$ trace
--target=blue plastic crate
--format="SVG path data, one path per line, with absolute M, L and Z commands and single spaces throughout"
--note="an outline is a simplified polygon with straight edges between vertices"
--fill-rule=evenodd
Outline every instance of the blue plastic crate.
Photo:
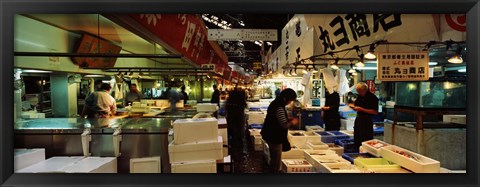
M 326 131 L 335 136 L 335 140 L 342 139 L 350 139 L 350 136 L 342 132 L 338 131 Z
M 253 129 L 262 129 L 263 128 L 263 124 L 252 124 L 249 126 Z
M 344 119 L 351 118 L 355 118 L 357 116 L 357 112 L 353 110 L 351 110 L 346 112 L 344 111 L 339 111 L 339 113 L 340 117 Z
M 256 107 L 251 107 L 250 106 L 249 111 L 261 111 L 260 108 Z
M 354 140 L 352 139 L 337 139 L 336 141 L 335 139 L 335 144 L 343 147 L 344 149 L 344 153 L 352 153 L 356 151 L 359 151 L 355 149 Z
M 378 127 L 374 129 L 374 135 L 377 136 L 385 134 L 384 133 L 384 127 Z
M 324 143 L 334 143 L 335 139 L 335 135 L 332 134 L 326 131 L 322 131 L 324 132 L 314 132 L 320 135 L 321 137 L 321 141 Z
M 354 160 L 357 158 L 374 158 L 376 157 L 368 153 L 343 153 L 342 155 L 342 159 L 343 158 L 349 161 L 353 164 L 354 164 Z

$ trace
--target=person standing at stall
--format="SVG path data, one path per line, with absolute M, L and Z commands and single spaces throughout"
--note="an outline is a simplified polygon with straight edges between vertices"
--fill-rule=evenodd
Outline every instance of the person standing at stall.
M 171 113 L 176 112 L 176 103 L 180 101 L 180 96 L 178 92 L 177 92 L 175 88 L 170 88 L 168 92 L 167 93 L 168 98 L 170 105 L 170 111 Z
M 339 94 L 335 91 L 334 90 L 331 94 L 328 90 L 325 96 L 325 106 L 322 107 L 322 117 L 325 124 L 325 130 L 328 131 L 336 131 L 340 130 L 340 117 L 338 112 L 340 103 L 340 98 Z
M 184 104 L 186 104 L 188 99 L 189 99 L 188 95 L 185 91 L 186 88 L 184 87 L 186 86 L 182 86 L 181 89 L 181 93 L 183 97 L 181 98 L 184 100 Z
M 219 105 L 220 99 L 220 93 L 217 87 L 217 85 L 213 85 L 213 87 L 214 91 L 211 98 L 211 103 L 217 103 L 217 105 Z
M 354 123 L 354 144 L 357 152 L 363 141 L 367 141 L 373 139 L 374 134 L 373 129 L 373 123 L 372 116 L 378 114 L 378 98 L 374 94 L 369 91 L 366 83 L 361 82 L 356 85 L 356 90 L 359 95 L 355 101 L 354 105 L 350 104 L 349 106 L 354 110 L 357 111 L 357 116 Z
M 226 105 L 226 109 L 227 117 L 226 115 L 227 125 L 227 129 L 229 136 L 231 136 L 233 141 L 230 143 L 234 146 L 238 146 L 242 144 L 243 134 L 244 134 L 241 129 L 243 129 L 245 122 L 244 114 L 245 112 L 246 102 L 245 93 L 242 94 L 240 88 L 235 87 L 229 94 Z
M 87 108 L 87 118 L 107 118 L 107 117 L 115 115 L 116 111 L 116 104 L 115 100 L 109 93 L 111 89 L 111 85 L 107 83 L 103 83 L 100 88 L 102 89 L 93 93 L 88 96 L 85 101 L 85 104 Z
M 287 137 L 288 130 L 291 126 L 298 125 L 298 119 L 296 118 L 289 119 L 286 111 L 285 106 L 291 103 L 296 100 L 297 96 L 293 89 L 287 88 L 281 92 L 279 96 L 269 105 L 263 127 L 261 131 L 262 138 L 268 143 L 270 154 L 270 162 L 272 173 L 276 173 L 280 172 L 281 160 L 282 150 L 288 151 L 290 147 Z
M 140 102 L 140 100 L 144 98 L 143 94 L 141 94 L 137 88 L 137 85 L 135 84 L 131 84 L 130 88 L 130 92 L 127 94 L 126 99 L 126 103 L 127 105 L 131 105 L 134 102 Z

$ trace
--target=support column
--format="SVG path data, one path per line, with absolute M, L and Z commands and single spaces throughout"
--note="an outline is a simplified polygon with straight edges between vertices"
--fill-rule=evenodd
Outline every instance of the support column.
M 69 83 L 68 78 L 70 74 L 64 73 L 59 73 L 55 74 L 51 74 L 50 78 L 51 88 L 51 92 L 52 112 L 54 117 L 73 117 L 77 115 L 77 83 Z

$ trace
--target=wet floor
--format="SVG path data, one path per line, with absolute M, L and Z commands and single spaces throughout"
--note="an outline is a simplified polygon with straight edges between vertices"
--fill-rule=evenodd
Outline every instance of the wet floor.
M 234 141 L 230 144 L 231 148 L 230 148 L 229 152 L 233 161 L 234 173 L 269 173 L 269 168 L 266 162 L 263 151 L 255 151 L 253 145 L 252 141 L 248 133 L 244 133 L 243 134 L 241 140 Z M 247 130 L 244 128 L 244 132 Z

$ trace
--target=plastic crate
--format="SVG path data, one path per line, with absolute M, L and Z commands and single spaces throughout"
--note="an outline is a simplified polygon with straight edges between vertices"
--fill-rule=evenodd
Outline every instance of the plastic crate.
M 326 131 L 315 131 L 316 135 L 317 134 L 321 137 L 321 141 L 324 143 L 334 143 L 335 139 L 335 136 L 332 134 Z
M 337 139 L 336 141 L 335 139 L 335 144 L 343 147 L 344 149 L 344 153 L 352 153 L 356 151 L 354 143 L 354 140 L 352 139 Z
M 362 171 L 367 171 L 372 168 L 401 168 L 400 166 L 389 161 L 383 158 L 358 158 L 354 160 L 354 165 Z
M 355 118 L 357 116 L 357 112 L 353 110 L 345 111 L 340 110 L 339 113 L 340 117 L 345 119 L 350 118 Z
M 380 136 L 384 134 L 384 127 L 378 127 L 374 128 L 374 136 Z
M 344 133 L 340 131 L 327 131 L 331 134 L 334 135 L 335 139 L 335 140 L 344 139 L 349 139 L 350 137 L 349 135 Z
M 262 129 L 263 128 L 263 124 L 252 124 L 249 126 L 253 129 Z
M 376 157 L 372 155 L 367 153 L 343 153 L 342 155 L 342 159 L 343 158 L 349 161 L 353 164 L 355 159 L 360 158 L 374 158 Z

